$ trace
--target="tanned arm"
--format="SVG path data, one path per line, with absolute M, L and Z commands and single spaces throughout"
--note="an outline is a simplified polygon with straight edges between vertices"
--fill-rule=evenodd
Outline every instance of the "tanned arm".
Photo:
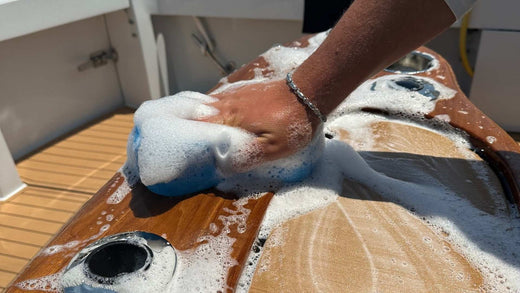
M 443 0 L 357 0 L 343 16 L 320 47 L 294 72 L 293 80 L 301 90 L 324 114 L 328 114 L 361 83 L 399 58 L 432 38 L 447 28 L 455 21 L 455 17 Z M 287 156 L 306 146 L 310 142 L 320 123 L 319 119 L 308 107 L 299 102 L 284 80 L 275 80 L 270 82 L 253 84 L 234 89 L 215 95 L 219 100 L 213 104 L 221 113 L 204 120 L 209 122 L 225 124 L 242 128 L 256 135 L 257 139 L 251 149 L 251 164 L 247 166 L 236 166 L 238 171 L 248 169 L 263 162 Z
M 293 73 L 293 79 L 305 95 L 313 99 L 313 101 L 323 113 L 328 114 L 352 91 L 360 84 L 392 63 L 407 53 L 428 41 L 447 28 L 457 19 L 443 0 L 356 0 L 339 21 L 319 48 Z

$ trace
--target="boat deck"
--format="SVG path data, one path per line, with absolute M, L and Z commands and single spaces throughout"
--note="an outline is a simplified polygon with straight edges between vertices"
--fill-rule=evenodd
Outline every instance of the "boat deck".
M 133 111 L 129 109 L 121 109 L 63 138 L 57 140 L 17 163 L 17 168 L 22 179 L 28 185 L 25 189 L 6 201 L 0 202 L 0 291 L 3 291 L 14 278 L 39 251 L 102 185 L 108 181 L 126 160 L 126 142 L 133 124 Z
M 121 109 L 61 139 L 57 140 L 17 163 L 17 167 L 22 179 L 28 186 L 22 191 L 6 201 L 0 203 L 0 291 L 4 291 L 7 286 L 24 267 L 51 239 L 60 229 L 102 185 L 107 182 L 126 160 L 126 141 L 133 124 L 133 111 L 129 109 Z M 520 134 L 511 134 L 516 141 L 520 141 Z

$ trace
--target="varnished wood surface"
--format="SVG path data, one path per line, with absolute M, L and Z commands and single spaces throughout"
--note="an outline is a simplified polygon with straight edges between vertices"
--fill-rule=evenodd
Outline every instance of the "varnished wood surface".
M 347 187 L 354 191 L 358 199 L 342 197 L 336 202 L 326 207 L 289 221 L 276 229 L 266 242 L 264 251 L 249 292 L 433 292 L 479 292 L 478 287 L 482 285 L 482 276 L 461 255 L 454 251 L 450 244 L 401 207 L 384 201 L 373 200 L 373 194 L 350 182 Z
M 143 230 L 165 235 L 168 240 L 178 249 L 187 248 L 198 245 L 196 239 L 205 233 L 211 233 L 209 226 L 211 222 L 218 224 L 216 220 L 226 207 L 233 209 L 233 199 L 222 195 L 202 194 L 184 198 L 183 200 L 159 197 L 150 193 L 142 186 L 132 191 L 121 204 L 113 206 L 104 203 L 112 191 L 110 185 L 115 182 L 120 183 L 120 178 L 117 174 L 97 193 L 49 245 L 63 244 L 69 241 L 87 238 L 96 233 L 98 219 L 104 210 L 118 217 L 110 223 L 110 228 L 102 236 L 130 230 Z M 451 118 L 451 124 L 467 131 L 476 141 L 481 142 L 485 153 L 492 162 L 496 162 L 505 172 L 505 176 L 512 187 L 512 194 L 518 202 L 518 175 L 517 169 L 519 148 L 517 144 L 511 144 L 511 139 L 488 118 L 481 114 L 464 96 L 460 91 L 455 98 L 437 103 L 436 110 L 427 116 L 433 117 L 439 114 L 448 114 Z M 257 200 L 251 200 L 246 207 L 252 211 L 248 221 L 248 231 L 240 235 L 231 234 L 238 239 L 234 246 L 233 255 L 241 264 L 233 268 L 229 275 L 228 286 L 234 287 L 247 253 L 256 234 L 256 230 L 271 196 L 267 195 Z M 37 257 L 17 281 L 44 276 L 61 270 L 75 251 L 89 243 L 85 243 L 63 254 Z M 458 90 L 453 73 L 446 62 L 435 54 L 441 62 L 441 67 L 425 75 Z M 260 58 L 230 75 L 230 80 L 249 79 L 254 67 L 265 68 Z M 82 140 L 71 144 L 63 145 L 59 153 L 72 158 L 84 155 L 81 151 L 75 149 Z M 86 193 L 91 184 L 76 184 L 77 189 Z M 92 161 L 103 161 L 107 158 L 104 153 L 97 153 Z M 34 185 L 51 180 L 50 176 L 42 175 Z M 96 140 L 113 136 L 98 136 L 91 134 L 89 139 Z M 484 124 L 472 126 L 478 115 Z M 498 139 L 492 143 L 487 139 L 491 135 Z M 462 112 L 472 113 L 472 117 L 461 116 Z M 159 223 L 168 221 L 175 224 L 166 226 Z M 56 156 L 56 152 L 49 152 L 48 156 Z M 28 173 L 39 174 L 37 170 L 32 170 Z M 292 45 L 306 45 L 304 41 Z M 483 126 L 484 131 L 479 131 L 479 126 Z M 71 167 L 70 172 L 78 170 Z M 15 292 L 14 287 L 8 292 Z M 424 48 L 419 50 L 431 52 Z
M 399 204 L 382 196 L 368 186 L 345 179 L 340 199 L 330 205 L 289 221 L 276 228 L 267 240 L 249 292 L 481 292 L 484 285 L 483 275 L 450 244 L 448 235 L 432 229 L 421 218 Z M 366 148 L 345 130 L 338 128 L 340 136 L 335 138 L 360 147 L 360 151 L 379 160 L 393 160 L 406 162 L 406 171 L 389 170 L 393 179 L 405 182 L 415 182 L 409 177 L 431 178 L 483 211 L 493 214 L 506 207 L 504 199 L 498 204 L 493 192 L 500 189 L 500 182 L 490 174 L 488 182 L 484 183 L 479 178 L 482 174 L 475 171 L 474 166 L 478 164 L 481 171 L 486 169 L 486 164 L 475 153 L 470 164 L 467 152 L 461 152 L 451 140 L 437 133 L 418 127 L 392 122 L 376 122 L 367 129 L 375 138 L 371 146 Z M 443 210 L 435 210 L 441 217 Z
M 508 197 L 520 207 L 520 146 L 512 137 L 474 105 L 464 94 L 458 85 L 455 75 L 448 62 L 441 56 L 435 52 L 425 47 L 419 47 L 416 51 L 425 52 L 434 56 L 439 62 L 439 66 L 432 70 L 414 75 L 427 77 L 433 79 L 449 88 L 456 90 L 456 96 L 450 99 L 438 101 L 434 110 L 425 116 L 431 119 L 438 115 L 448 115 L 452 126 L 463 130 L 468 133 L 477 153 L 485 158 L 492 167 L 504 180 L 504 187 Z M 260 68 L 265 75 L 269 72 L 267 63 L 264 58 L 260 56 L 228 76 L 228 81 L 248 80 L 255 77 L 255 69 Z M 297 41 L 285 43 L 285 46 L 294 47 L 306 47 L 310 36 L 306 36 Z M 373 77 L 394 74 L 389 72 L 383 71 Z M 219 88 L 219 84 L 214 89 Z M 370 111 L 374 109 L 366 109 Z
M 485 158 L 494 170 L 505 180 L 504 185 L 507 195 L 520 207 L 520 147 L 511 136 L 481 111 L 466 97 L 458 85 L 455 75 L 448 63 L 443 57 L 428 48 L 420 47 L 418 51 L 426 52 L 434 56 L 438 59 L 440 64 L 438 68 L 427 72 L 417 74 L 417 75 L 431 78 L 442 84 L 457 91 L 454 98 L 438 101 L 434 110 L 426 116 L 429 118 L 433 118 L 438 115 L 448 115 L 450 119 L 450 124 L 455 127 L 463 130 L 470 135 L 472 143 L 477 153 Z M 380 75 L 385 75 L 391 73 L 384 72 Z
M 228 211 L 233 211 L 237 209 L 233 204 L 235 200 L 224 195 L 216 195 L 211 193 L 180 197 L 165 197 L 154 194 L 141 185 L 134 188 L 119 204 L 107 204 L 107 199 L 124 181 L 122 176 L 118 173 L 104 185 L 92 199 L 88 201 L 74 217 L 47 246 L 62 245 L 75 241 L 81 241 L 79 245 L 52 255 L 38 255 L 14 283 L 25 280 L 38 278 L 58 273 L 63 270 L 77 252 L 87 245 L 105 236 L 127 231 L 144 231 L 161 235 L 165 238 L 178 250 L 186 250 L 194 248 L 202 243 L 200 236 L 219 234 L 223 227 L 219 217 L 230 215 Z M 264 214 L 272 194 L 267 194 L 257 199 L 251 199 L 243 206 L 251 211 L 246 221 L 247 228 L 245 232 L 239 233 L 236 226 L 231 226 L 231 231 L 228 236 L 236 239 L 231 256 L 237 261 L 238 265 L 231 268 L 228 274 L 228 285 L 233 288 L 237 282 L 249 250 L 256 236 L 259 225 Z M 15 292 L 23 291 L 12 285 L 6 292 Z M 99 234 L 100 228 L 105 225 L 110 225 L 107 230 Z M 213 231 L 209 228 L 212 223 L 218 226 L 217 231 Z M 112 215 L 114 220 L 106 221 L 106 215 Z
M 270 236 L 251 285 L 251 292 L 367 292 L 371 291 L 392 292 L 428 292 L 434 288 L 442 292 L 469 291 L 479 292 L 483 283 L 483 276 L 458 253 L 454 251 L 442 235 L 437 234 L 424 223 L 398 205 L 382 201 L 380 196 L 352 182 L 345 182 L 344 195 L 336 204 L 294 219 L 279 227 Z M 511 137 L 471 103 L 459 88 L 449 64 L 439 55 L 426 48 L 422 47 L 417 50 L 434 55 L 440 63 L 437 69 L 419 75 L 431 78 L 457 91 L 456 97 L 438 102 L 434 111 L 425 116 L 431 119 L 438 115 L 448 115 L 452 126 L 466 131 L 470 136 L 476 152 L 486 159 L 504 180 L 503 187 L 519 205 L 520 148 Z M 472 168 L 460 158 L 449 163 L 455 172 L 439 179 L 444 183 L 451 180 L 451 187 L 479 208 L 493 214 L 496 207 L 491 195 L 476 176 L 470 185 L 461 175 L 471 177 Z M 266 73 L 266 62 L 260 57 L 228 77 L 229 81 L 254 78 L 254 68 L 260 68 Z M 442 166 L 446 151 L 450 152 L 450 147 L 443 149 L 443 137 L 438 137 L 429 142 L 436 148 L 414 147 L 411 153 L 426 152 L 430 156 L 442 158 L 436 163 Z M 383 129 L 378 137 L 390 141 L 388 126 L 378 126 Z M 417 134 L 409 136 L 413 144 L 421 145 L 423 136 Z M 497 190 L 501 190 L 499 181 L 495 178 L 492 184 Z M 382 71 L 378 76 L 390 74 Z M 385 233 L 374 233 L 378 229 Z
M 36 254 L 40 249 L 46 245 L 61 228 L 99 188 L 103 186 L 121 166 L 126 158 L 126 145 L 127 137 L 133 125 L 133 111 L 129 109 L 122 109 L 101 118 L 71 134 L 54 141 L 17 163 L 17 168 L 24 182 L 29 185 L 25 189 L 6 201 L 0 203 L 0 292 L 4 289 Z

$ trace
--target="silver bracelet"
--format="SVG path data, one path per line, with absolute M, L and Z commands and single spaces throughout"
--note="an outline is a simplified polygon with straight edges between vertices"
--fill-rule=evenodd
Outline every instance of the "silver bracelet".
M 321 113 L 317 107 L 305 96 L 295 84 L 293 80 L 292 79 L 292 72 L 289 72 L 286 77 L 286 81 L 292 92 L 297 96 L 299 100 L 315 113 L 317 117 L 321 120 L 322 123 L 325 123 L 327 121 L 327 117 Z

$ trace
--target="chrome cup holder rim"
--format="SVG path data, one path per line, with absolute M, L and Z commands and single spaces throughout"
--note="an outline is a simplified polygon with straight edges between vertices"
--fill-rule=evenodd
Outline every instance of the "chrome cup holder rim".
M 155 234 L 142 231 L 133 231 L 120 233 L 108 236 L 98 240 L 90 244 L 84 248 L 74 256 L 64 271 L 63 281 L 70 271 L 81 272 L 84 278 L 80 283 L 73 286 L 97 288 L 97 286 L 104 286 L 121 285 L 123 280 L 128 277 L 146 274 L 151 267 L 161 265 L 153 258 L 168 248 L 171 261 L 171 279 L 177 268 L 177 255 L 175 250 L 171 244 L 164 238 Z M 70 287 L 68 282 L 64 287 Z
M 390 73 L 407 74 L 411 75 L 416 74 L 427 72 L 435 68 L 435 63 L 437 59 L 433 56 L 427 53 L 419 51 L 412 51 L 383 70 Z

